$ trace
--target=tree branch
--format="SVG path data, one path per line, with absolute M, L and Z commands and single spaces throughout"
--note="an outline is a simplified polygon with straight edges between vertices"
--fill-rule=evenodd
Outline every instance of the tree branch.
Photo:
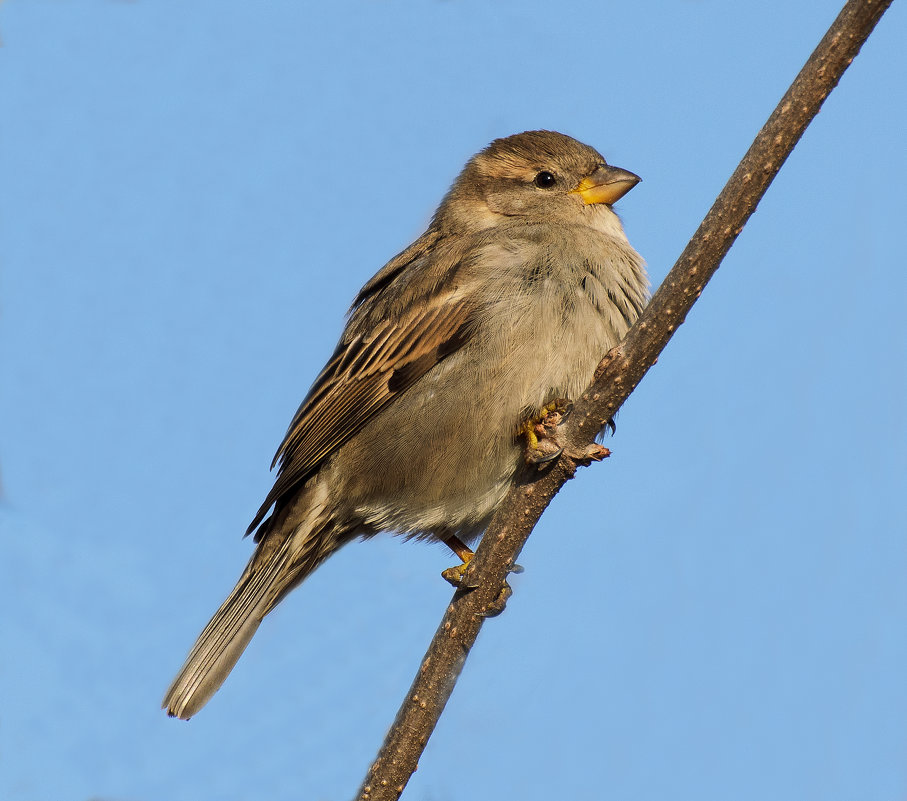
M 610 351 L 598 367 L 592 384 L 575 406 L 562 430 L 569 449 L 584 448 L 611 419 L 652 365 L 685 318 L 811 120 L 859 50 L 892 0 L 849 0 L 758 135 L 644 313 L 618 346 Z M 575 474 L 576 463 L 564 455 L 543 473 L 528 469 L 520 476 L 493 519 L 464 577 L 464 587 L 455 593 L 387 737 L 357 796 L 360 801 L 383 801 L 400 797 L 444 708 L 486 615 L 492 610 L 506 578 L 536 522 L 561 486 Z

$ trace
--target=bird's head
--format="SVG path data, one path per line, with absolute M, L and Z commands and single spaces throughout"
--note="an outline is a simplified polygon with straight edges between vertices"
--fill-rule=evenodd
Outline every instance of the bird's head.
M 568 136 L 553 131 L 530 131 L 495 140 L 470 160 L 456 180 L 436 215 L 436 224 L 459 233 L 492 227 L 506 220 L 521 219 L 527 222 L 561 222 L 567 224 L 586 224 L 609 232 L 609 227 L 620 224 L 610 206 L 640 182 L 640 178 L 631 172 L 609 165 L 596 150 Z

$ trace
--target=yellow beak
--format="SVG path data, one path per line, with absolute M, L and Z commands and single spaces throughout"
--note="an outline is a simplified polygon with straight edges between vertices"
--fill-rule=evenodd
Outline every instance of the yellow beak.
M 571 193 L 579 194 L 585 204 L 612 204 L 622 197 L 642 179 L 633 173 L 623 169 L 607 165 L 601 165 L 590 175 L 583 179 Z

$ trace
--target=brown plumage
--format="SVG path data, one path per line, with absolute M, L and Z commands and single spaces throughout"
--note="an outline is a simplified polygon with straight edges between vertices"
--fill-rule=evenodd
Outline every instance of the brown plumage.
M 238 584 L 202 633 L 163 702 L 169 714 L 188 719 L 217 691 L 267 612 L 331 553 L 354 538 L 384 531 L 419 537 L 472 539 L 482 532 L 512 481 L 521 459 L 520 424 L 554 399 L 577 397 L 587 385 L 601 356 L 621 339 L 646 302 L 647 284 L 642 260 L 629 245 L 611 205 L 639 180 L 631 173 L 609 166 L 595 150 L 559 133 L 536 130 L 497 140 L 470 160 L 439 207 L 426 233 L 378 272 L 357 295 L 338 346 L 298 410 L 274 459 L 279 468 L 276 482 L 250 526 L 258 546 Z

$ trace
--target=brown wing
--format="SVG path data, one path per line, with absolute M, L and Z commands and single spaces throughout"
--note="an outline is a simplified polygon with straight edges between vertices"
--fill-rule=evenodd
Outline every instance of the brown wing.
M 325 459 L 342 445 L 397 396 L 433 367 L 464 344 L 470 333 L 470 308 L 459 293 L 454 290 L 434 297 L 430 303 L 416 310 L 406 312 L 397 320 L 380 322 L 365 335 L 342 341 L 298 410 L 275 457 L 280 466 L 276 482 L 246 533 L 249 533 L 261 523 L 271 506 L 278 503 L 314 473 Z

